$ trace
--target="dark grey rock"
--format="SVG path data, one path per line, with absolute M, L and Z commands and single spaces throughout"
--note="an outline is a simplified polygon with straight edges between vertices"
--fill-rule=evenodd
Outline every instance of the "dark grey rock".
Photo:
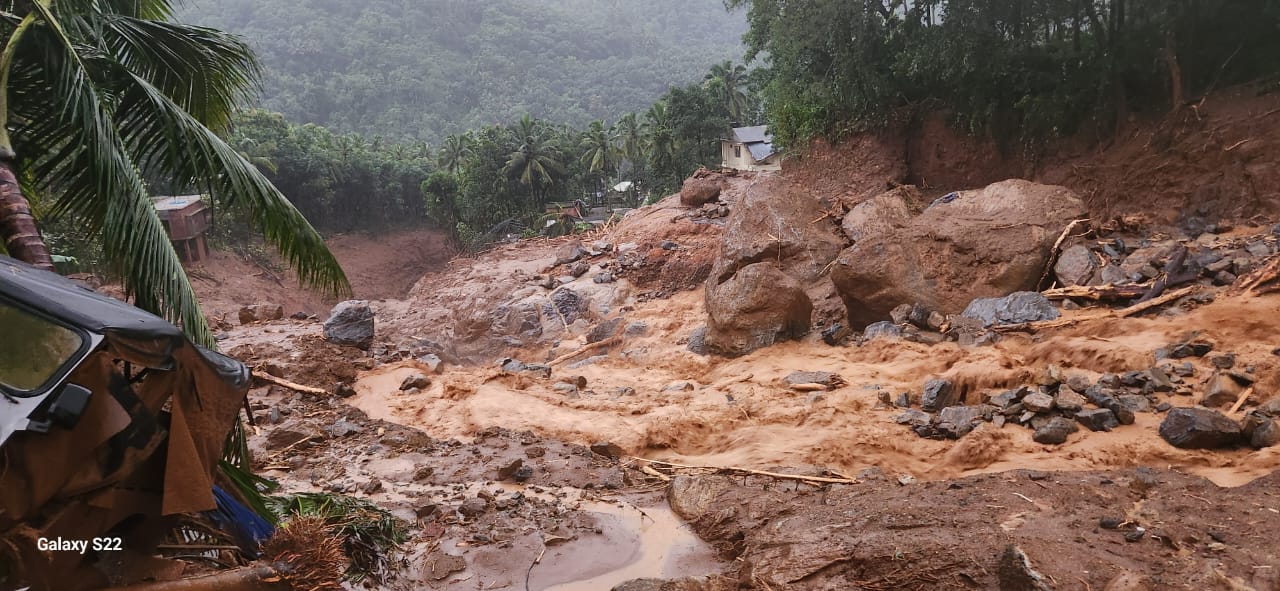
M 898 424 L 914 426 L 931 425 L 933 418 L 931 414 L 918 410 L 910 409 L 896 416 L 892 419 Z
M 373 342 L 375 331 L 375 325 L 374 314 L 367 301 L 361 300 L 349 300 L 337 304 L 333 309 L 329 318 L 324 322 L 323 331 L 325 339 L 336 344 L 356 347 L 367 350 Z
M 955 392 L 950 381 L 942 379 L 934 379 L 926 382 L 921 399 L 921 406 L 924 411 L 929 412 L 936 412 L 944 408 L 954 405 L 958 397 L 958 393 Z
M 1104 408 L 1099 408 L 1077 412 L 1075 418 L 1079 423 L 1092 431 L 1108 431 L 1120 425 L 1115 415 L 1111 410 Z
M 344 382 L 340 382 L 335 385 L 334 393 L 337 397 L 344 398 L 348 398 L 356 395 L 356 390 L 349 384 Z
M 986 326 L 1053 320 L 1059 318 L 1059 311 L 1045 296 L 1037 292 L 1017 292 L 1002 298 L 981 298 L 973 300 L 966 308 L 962 316 L 979 319 Z
M 569 288 L 562 287 L 551 294 L 551 302 L 555 312 L 562 318 L 564 323 L 570 324 L 584 316 L 587 310 L 587 304 L 585 299 L 577 292 Z
M 431 382 L 427 376 L 421 373 L 416 372 L 404 378 L 401 383 L 399 388 L 402 392 L 413 388 L 424 389 L 430 386 Z
M 649 327 L 647 323 L 642 321 L 632 321 L 627 324 L 624 329 L 624 334 L 628 336 L 643 336 L 648 333 Z
M 482 498 L 474 497 L 464 501 L 458 508 L 458 513 L 467 518 L 475 518 L 484 514 L 488 508 L 488 501 Z
M 1100 263 L 1098 258 L 1086 245 L 1080 244 L 1068 248 L 1062 251 L 1054 267 L 1054 271 L 1061 284 L 1065 286 L 1074 286 L 1087 284 L 1097 270 Z
M 910 408 L 911 404 L 910 395 L 909 393 L 903 392 L 894 400 L 894 406 L 901 408 Z
M 1128 410 L 1133 413 L 1150 412 L 1152 407 L 1150 401 L 1146 396 L 1131 394 L 1123 394 L 1116 398 L 1120 406 Z
M 894 308 L 890 313 L 892 324 L 899 325 L 907 323 L 914 305 L 910 304 L 903 304 Z
M 1276 420 L 1269 418 L 1265 418 L 1258 426 L 1254 428 L 1250 437 L 1250 444 L 1254 447 L 1259 449 L 1274 446 L 1280 443 L 1280 424 Z
M 1210 378 L 1205 387 L 1205 394 L 1199 402 L 1200 405 L 1211 408 L 1219 408 L 1234 403 L 1243 389 L 1239 383 L 1223 372 L 1215 372 Z
M 1065 443 L 1070 435 L 1078 430 L 1076 423 L 1063 417 L 1053 417 L 1045 424 L 1036 429 L 1033 435 L 1033 441 L 1043 444 L 1050 445 L 1056 445 Z
M 708 330 L 708 326 L 702 326 L 695 329 L 689 336 L 687 340 L 687 350 L 698 355 L 707 355 L 708 351 L 706 343 L 706 337 Z
M 938 416 L 936 430 L 942 435 L 951 439 L 958 439 L 967 434 L 983 421 L 984 408 L 976 406 L 952 406 L 943 409 Z
M 1181 343 L 1170 346 L 1170 357 L 1176 359 L 1191 357 L 1202 357 L 1211 352 L 1213 347 L 1211 343 L 1200 341 L 1195 342 Z
M 1159 435 L 1175 447 L 1191 449 L 1207 449 L 1233 446 L 1241 441 L 1241 428 L 1237 422 L 1213 410 L 1197 408 L 1177 408 L 1170 411 L 1160 426 Z
M 901 327 L 893 323 L 886 321 L 882 321 L 868 325 L 864 330 L 863 336 L 867 340 L 873 340 L 877 338 L 900 338 L 903 334 Z
M 1002 392 L 990 398 L 989 403 L 997 408 L 1004 409 L 1019 401 L 1027 394 L 1027 389 L 1022 387 Z

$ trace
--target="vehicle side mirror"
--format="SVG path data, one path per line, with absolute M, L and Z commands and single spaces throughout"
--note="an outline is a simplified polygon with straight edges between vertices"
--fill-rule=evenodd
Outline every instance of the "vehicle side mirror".
M 79 385 L 69 383 L 63 386 L 48 410 L 48 416 L 51 423 L 66 429 L 71 429 L 75 427 L 85 412 L 92 394 L 91 390 Z

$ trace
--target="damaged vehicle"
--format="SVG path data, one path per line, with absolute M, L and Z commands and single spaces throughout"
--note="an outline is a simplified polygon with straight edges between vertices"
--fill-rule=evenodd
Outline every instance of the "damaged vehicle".
M 215 473 L 249 388 L 250 374 L 242 363 L 191 343 L 171 322 L 90 290 L 62 277 L 0 255 L 0 589 L 99 589 L 119 580 L 108 572 L 134 556 L 149 557 L 181 515 L 215 510 Z

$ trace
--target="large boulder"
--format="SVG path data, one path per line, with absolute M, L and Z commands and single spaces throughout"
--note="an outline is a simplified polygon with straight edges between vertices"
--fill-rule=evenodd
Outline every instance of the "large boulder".
M 845 242 L 838 234 L 833 221 L 814 222 L 822 217 L 827 208 L 818 198 L 783 181 L 775 178 L 758 180 L 747 188 L 739 206 L 735 207 L 727 221 L 720 256 L 712 273 L 722 282 L 738 268 L 763 261 L 775 261 L 802 285 L 808 285 L 820 279 L 824 271 L 845 246 Z
M 1203 449 L 1227 447 L 1241 443 L 1241 427 L 1237 422 L 1217 411 L 1198 408 L 1178 408 L 1170 411 L 1158 429 L 1160 436 L 1175 447 L 1188 449 L 1199 448 Z
M 995 325 L 1016 324 L 1059 319 L 1060 312 L 1044 295 L 1038 292 L 1020 291 L 1001 298 L 980 298 L 972 300 L 960 316 L 981 321 L 985 328 Z
M 845 307 L 826 271 L 846 243 L 833 218 L 823 217 L 829 206 L 811 194 L 775 177 L 758 179 L 748 186 L 732 211 L 727 221 L 720 253 L 713 266 L 708 286 L 721 285 L 746 266 L 763 262 L 773 262 L 801 286 L 813 308 L 812 321 L 816 324 L 828 325 L 845 320 Z
M 855 243 L 867 238 L 885 234 L 909 223 L 911 219 L 920 213 L 920 205 L 924 198 L 914 186 L 905 185 L 884 193 L 854 206 L 844 217 L 840 227 L 848 239 Z
M 905 302 L 916 302 L 945 314 L 958 313 L 976 297 L 1001 297 L 1017 291 L 1034 290 L 1042 275 L 1055 241 L 1069 222 L 1086 214 L 1083 202 L 1067 188 L 1010 179 L 982 189 L 949 194 L 912 218 L 902 216 L 914 207 L 899 189 L 874 198 L 877 203 L 860 211 L 861 216 L 844 224 L 845 232 L 857 235 L 853 244 L 840 253 L 830 275 L 846 307 L 851 324 L 860 327 L 888 317 L 891 310 Z
M 690 207 L 698 207 L 717 200 L 723 188 L 721 180 L 715 178 L 694 176 L 685 181 L 680 192 L 680 201 L 682 205 Z
M 339 303 L 333 309 L 330 316 L 323 325 L 323 332 L 325 339 L 336 344 L 368 349 L 372 343 L 374 335 L 374 314 L 367 301 L 359 300 L 351 300 Z
M 709 281 L 705 294 L 707 310 L 710 318 L 706 338 L 706 345 L 711 352 L 732 356 L 741 355 L 776 342 L 800 337 L 808 332 L 813 306 L 804 290 L 795 279 L 782 272 L 774 262 L 748 264 L 722 282 Z

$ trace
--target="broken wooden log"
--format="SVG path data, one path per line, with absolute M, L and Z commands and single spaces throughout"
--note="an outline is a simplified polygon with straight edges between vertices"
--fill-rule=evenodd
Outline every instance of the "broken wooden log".
M 1051 300 L 1078 299 L 1097 301 L 1107 301 L 1128 300 L 1141 297 L 1151 289 L 1151 285 L 1143 284 L 1126 284 L 1122 285 L 1107 284 L 1096 286 L 1073 286 L 1050 289 L 1042 292 L 1045 297 Z
M 1234 285 L 1232 292 L 1237 294 L 1252 295 L 1260 295 L 1280 290 L 1280 256 L 1273 256 L 1268 262 L 1259 268 L 1240 278 Z
M 262 371 L 255 369 L 252 373 L 252 377 L 266 382 L 284 387 L 298 392 L 319 395 L 325 395 L 329 394 L 326 390 L 309 386 L 299 384 L 274 376 Z
M 1048 329 L 1065 327 L 1088 321 L 1110 318 L 1122 318 L 1131 317 L 1180 299 L 1198 291 L 1199 287 L 1194 285 L 1163 294 L 1159 297 L 1118 310 L 1113 310 L 1084 314 L 1069 318 L 1062 318 L 1054 320 L 1005 325 L 992 327 L 999 332 L 1035 332 Z
M 649 464 L 655 464 L 680 469 L 707 470 L 723 473 L 737 473 L 764 476 L 782 480 L 789 480 L 819 484 L 860 484 L 860 480 L 849 478 L 833 478 L 787 474 L 733 467 L 703 466 L 693 466 L 636 457 L 630 459 Z

